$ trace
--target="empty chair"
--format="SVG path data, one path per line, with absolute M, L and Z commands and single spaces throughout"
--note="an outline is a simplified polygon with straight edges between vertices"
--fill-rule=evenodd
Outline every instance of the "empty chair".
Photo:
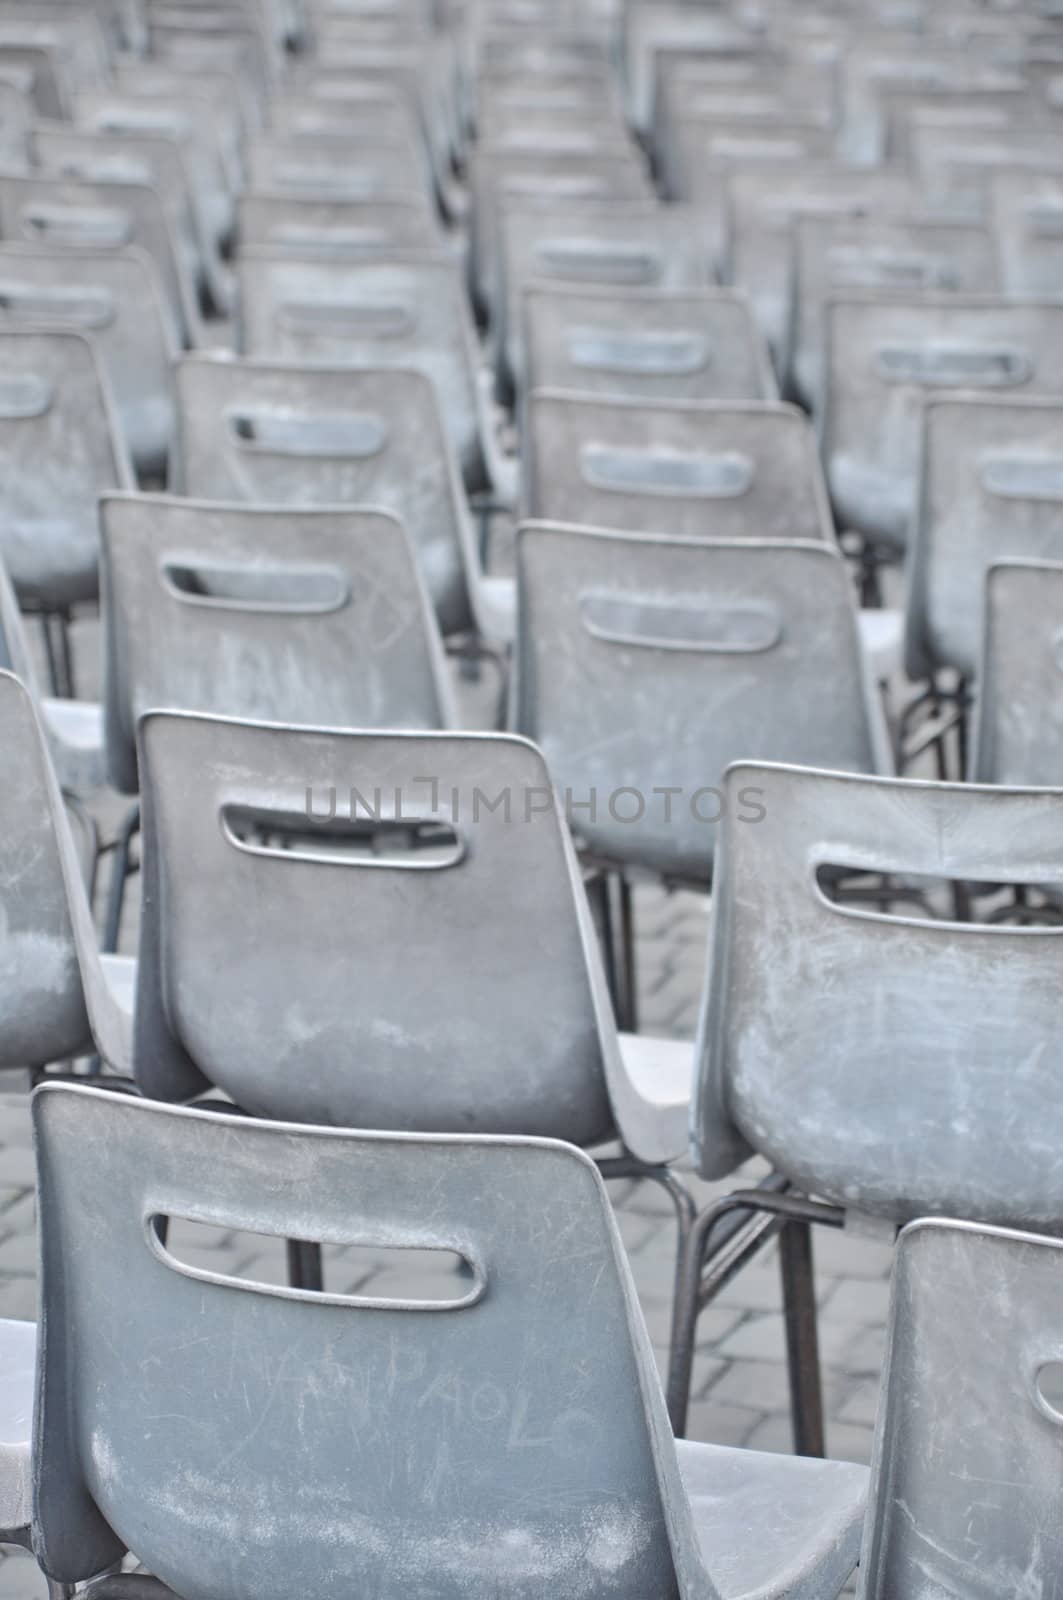
M 96 498 L 103 489 L 134 487 L 107 384 L 89 339 L 74 331 L 37 331 L 0 326 L 0 552 L 22 603 L 47 612 L 65 612 L 73 603 L 95 597 L 98 591 L 98 540 Z
M 985 575 L 985 602 L 971 758 L 971 778 L 976 783 L 1058 786 L 1063 780 L 1063 708 L 1056 685 L 1063 657 L 1059 643 L 1063 626 L 1063 562 L 1002 561 L 991 564 Z
M 326 1598 L 364 1591 L 380 1597 L 538 1595 L 710 1597 L 836 1595 L 857 1557 L 867 1469 L 673 1440 L 619 1235 L 594 1164 L 567 1145 L 543 1141 L 365 1134 L 283 1126 L 56 1084 L 38 1092 L 33 1107 L 41 1192 L 43 1308 L 36 1394 L 34 1550 L 50 1579 L 71 1583 L 114 1564 L 126 1549 L 171 1592 L 235 1600 L 246 1580 L 267 1600 L 308 1582 Z M 437 1275 L 438 1299 L 398 1299 L 378 1290 L 312 1295 L 202 1269 L 159 1235 L 161 1215 L 327 1240 L 450 1253 L 462 1272 Z M 370 1474 L 349 1465 L 352 1426 L 388 1466 Z M 224 1542 L 197 1537 L 222 1498 L 233 1512 L 233 1531 Z M 85 1206 L 90 1155 L 110 1151 L 110 1179 Z M 165 1452 L 142 1422 L 177 1402 L 185 1409 L 167 1413 Z M 87 1322 L 76 1360 L 62 1328 Z M 115 1594 L 143 1589 L 141 1576 L 108 1580 Z M 139 1354 L 111 1381 L 117 1349 Z M 162 1340 L 169 1354 L 160 1364 L 145 1354 Z M 218 1384 L 219 1362 L 233 1381 Z
M 1014 130 L 987 131 L 980 136 L 969 130 L 917 126 L 911 133 L 911 166 L 929 205 L 955 216 L 979 217 L 989 205 L 992 176 L 999 169 L 1016 168 L 1063 175 L 1063 157 L 1055 130 L 1050 124 L 1045 128 L 1023 125 Z
M 823 409 L 825 306 L 831 296 L 869 289 L 922 293 L 929 292 L 991 293 L 1001 288 L 996 235 L 986 225 L 919 218 L 846 217 L 805 214 L 796 218 L 796 305 L 792 375 L 797 394 L 815 413 Z
M 238 265 L 241 345 L 246 355 L 280 361 L 386 368 L 394 366 L 422 371 L 432 382 L 467 483 L 482 488 L 487 480 L 480 442 L 475 347 L 459 262 L 445 252 L 390 253 L 385 259 L 331 260 L 263 251 L 243 252 Z
M 249 189 L 332 198 L 371 200 L 384 197 L 397 189 L 416 193 L 426 187 L 422 153 L 407 144 L 368 138 L 353 141 L 332 135 L 287 138 L 259 133 L 249 143 L 246 157 Z
M 934 1214 L 1056 1233 L 1063 1231 L 1058 1165 L 1061 1118 L 1053 1044 L 1063 942 L 1058 928 L 958 922 L 891 908 L 888 900 L 857 908 L 834 892 L 840 875 L 871 874 L 896 882 L 980 883 L 1063 888 L 1063 861 L 1059 849 L 1063 792 L 892 779 L 741 762 L 725 775 L 706 985 L 696 1047 L 699 1061 L 692 1125 L 693 1151 L 702 1177 L 722 1177 L 753 1149 L 789 1180 L 800 1199 L 767 1201 L 799 1231 L 816 1220 L 836 1226 L 861 1213 L 891 1225 Z M 669 1390 L 673 1422 L 682 1428 L 705 1236 L 730 1209 L 756 1210 L 761 1202 L 747 1191 L 706 1207 L 692 1231 L 682 1271 Z M 741 814 L 740 796 L 753 790 L 762 815 L 754 826 Z M 815 1366 L 814 1346 L 797 1365 L 806 1377 Z
M 339 256 L 388 253 L 394 251 L 430 249 L 441 242 L 438 221 L 428 199 L 424 195 L 395 193 L 372 200 L 323 199 L 305 195 L 255 191 L 241 195 L 237 203 L 237 230 L 242 250 L 252 246 L 299 251 L 318 250 Z
M 519 386 L 523 377 L 523 352 L 521 346 L 521 293 L 533 280 L 547 280 L 564 285 L 593 283 L 601 286 L 670 289 L 703 287 L 711 281 L 708 256 L 695 214 L 682 207 L 610 204 L 591 208 L 581 205 L 522 207 L 507 203 L 498 219 L 500 295 L 498 324 L 494 330 L 499 369 Z
M 529 517 L 631 531 L 690 536 L 827 539 L 831 536 L 830 516 L 813 430 L 796 407 L 772 403 L 648 402 L 542 391 L 529 397 L 524 448 L 524 504 Z
M 1063 561 L 1063 400 L 970 396 L 930 398 L 923 412 L 919 493 L 908 560 L 909 580 L 906 651 L 908 675 L 914 679 L 929 678 L 944 668 L 954 668 L 970 681 L 976 677 L 982 642 L 982 617 L 986 572 L 999 560 Z
M 1057 294 L 1063 271 L 1063 176 L 1019 167 L 994 171 L 989 181 L 991 214 L 999 245 L 1004 289 L 1011 294 L 1051 297 Z
M 277 509 L 145 496 L 108 496 L 101 505 L 102 581 L 107 623 L 106 736 L 113 785 L 132 794 L 137 788 L 135 737 L 137 719 L 146 709 L 163 706 L 280 723 L 309 723 L 341 727 L 441 727 L 454 721 L 439 636 L 404 528 L 389 514 L 361 509 Z
M 594 286 L 532 284 L 523 291 L 525 380 L 528 390 L 553 389 L 646 400 L 775 400 L 777 393 L 767 349 L 744 298 L 728 290 L 605 289 Z
M 12 674 L 0 669 L 0 733 L 9 775 L 0 792 L 0 997 L 5 1024 L 0 1035 L 0 1069 L 38 1069 L 96 1050 L 112 1068 L 128 1073 L 131 1056 L 133 965 L 128 958 L 100 957 L 80 866 L 42 731 L 29 690 Z
M 477 571 L 472 529 L 454 508 L 460 486 L 433 386 L 423 374 L 409 371 L 286 366 L 244 361 L 186 358 L 176 372 L 181 448 L 181 492 L 197 498 L 293 506 L 359 504 L 394 511 L 410 534 L 424 581 L 445 634 L 460 632 L 472 625 L 467 573 Z
M 916 1593 L 929 1581 L 944 1595 L 984 1592 L 1018 1595 L 1033 1581 L 1048 1595 L 1059 1580 L 1059 1559 L 1043 1531 L 1053 1517 L 1063 1465 L 1063 1416 L 1059 1404 L 1058 1283 L 1063 1260 L 1060 1242 L 1033 1235 L 951 1222 L 923 1221 L 910 1224 L 899 1237 L 894 1268 L 889 1330 L 857 1591 L 861 1600 Z
M 827 385 L 822 447 L 839 524 L 899 552 L 907 544 L 915 507 L 922 408 L 926 398 L 946 389 L 1057 395 L 1063 393 L 1063 304 L 1024 302 L 958 295 L 911 298 L 872 294 L 834 299 L 829 305 L 827 327 Z
M 0 244 L 0 326 L 39 323 L 72 327 L 90 335 L 110 385 L 127 449 L 139 474 L 165 478 L 176 426 L 171 369 L 177 350 L 177 329 L 151 258 L 138 248 L 111 251 L 62 249 L 22 242 L 4 242 Z

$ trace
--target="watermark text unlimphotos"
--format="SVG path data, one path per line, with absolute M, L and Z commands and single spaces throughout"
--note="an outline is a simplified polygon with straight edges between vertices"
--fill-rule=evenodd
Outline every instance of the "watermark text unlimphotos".
M 592 786 L 583 791 L 532 785 L 505 785 L 495 789 L 452 785 L 436 777 L 417 775 L 404 786 L 375 786 L 367 792 L 354 786 L 306 785 L 305 793 L 306 815 L 311 822 L 330 822 L 339 819 L 416 823 L 429 816 L 458 825 L 494 816 L 506 823 L 531 823 L 536 817 L 561 809 L 571 826 L 638 825 L 686 826 L 689 821 L 710 826 L 720 822 L 730 802 L 735 820 L 754 824 L 766 819 L 762 788 L 744 787 L 731 796 L 721 787 L 706 786 L 690 789 L 676 785 L 655 785 L 647 789 L 628 785 L 606 790 Z

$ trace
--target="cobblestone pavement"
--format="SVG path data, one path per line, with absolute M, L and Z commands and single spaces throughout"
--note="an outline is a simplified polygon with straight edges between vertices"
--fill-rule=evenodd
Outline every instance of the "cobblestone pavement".
M 787 1381 L 777 1260 L 773 1247 L 737 1277 L 701 1317 L 689 1435 L 700 1440 L 785 1451 L 790 1448 Z M 821 1230 L 814 1240 L 829 1454 L 861 1462 L 868 1460 L 884 1338 L 890 1250 L 878 1241 Z M 641 1031 L 690 1039 L 695 1031 L 704 964 L 708 900 L 697 895 L 640 885 L 636 897 Z M 0 1087 L 0 1317 L 36 1317 L 36 1248 L 34 1228 L 34 1168 L 25 1086 L 8 1082 Z M 663 1373 L 667 1347 L 675 1233 L 668 1199 L 653 1184 L 613 1184 L 621 1229 L 653 1344 Z M 260 1238 L 198 1229 L 195 1238 L 174 1238 L 185 1258 L 228 1272 L 283 1282 L 282 1248 L 267 1249 Z M 326 1253 L 327 1280 L 346 1292 L 372 1281 L 377 1292 L 400 1294 L 412 1275 L 441 1270 L 433 1258 L 412 1261 L 403 1273 L 351 1247 Z M 17 1553 L 0 1561 L 0 1600 L 30 1600 L 44 1595 L 44 1583 L 31 1560 Z M 133 921 L 123 932 L 123 947 L 132 948 Z M 700 1200 L 714 1192 L 691 1178 Z M 80 643 L 91 654 L 95 628 Z M 112 829 L 117 808 L 108 806 Z

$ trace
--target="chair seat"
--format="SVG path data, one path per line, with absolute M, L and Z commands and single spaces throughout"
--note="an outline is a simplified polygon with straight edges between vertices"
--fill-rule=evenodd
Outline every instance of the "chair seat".
M 858 1561 L 868 1482 L 868 1469 L 845 1462 L 817 1460 L 676 1440 L 679 1469 L 686 1488 L 705 1565 L 724 1600 L 765 1600 L 774 1595 L 790 1600 L 820 1600 L 838 1594 Z
M 861 609 L 858 614 L 860 638 L 868 668 L 874 681 L 879 684 L 902 670 L 904 639 L 904 614 L 901 610 L 883 609 Z
M 31 1519 L 31 1447 L 36 1348 L 36 1325 L 30 1322 L 0 1319 L 0 1539 L 25 1534 Z
M 486 637 L 501 643 L 512 643 L 516 634 L 516 606 L 517 596 L 515 579 L 505 577 L 491 576 L 480 579 L 478 586 L 478 619 Z
M 105 982 L 117 1013 L 117 1023 L 124 1048 L 124 1056 L 110 1064 L 122 1069 L 132 1060 L 133 1046 L 133 1022 L 136 985 L 137 963 L 134 957 L 111 954 L 101 954 L 100 961 Z
M 46 699 L 43 704 L 45 726 L 49 736 L 49 745 L 61 789 L 78 791 L 96 789 L 106 785 L 107 773 L 104 740 L 102 705 L 96 702 L 61 699 Z
M 678 1159 L 687 1153 L 689 1142 L 689 1112 L 694 1072 L 694 1051 L 691 1042 L 620 1032 L 619 1037 L 621 1059 L 629 1084 L 637 1098 L 638 1144 L 632 1144 L 632 1135 L 625 1129 L 625 1140 L 640 1159 L 651 1162 L 666 1162 Z

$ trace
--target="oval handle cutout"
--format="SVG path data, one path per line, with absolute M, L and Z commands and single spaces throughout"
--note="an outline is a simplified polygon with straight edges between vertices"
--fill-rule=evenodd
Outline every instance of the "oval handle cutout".
M 876 353 L 876 366 L 884 382 L 912 384 L 927 387 L 1005 387 L 1018 385 L 1028 380 L 1032 373 L 1032 362 L 1026 353 L 1013 347 L 947 343 L 932 340 L 920 345 L 889 345 L 880 347 Z
M 149 163 L 125 155 L 95 156 L 67 154 L 60 157 L 56 164 L 57 175 L 64 179 L 81 182 L 113 182 L 151 185 L 154 175 Z
M 231 441 L 242 450 L 297 457 L 345 457 L 366 458 L 380 453 L 387 440 L 387 427 L 381 416 L 363 413 L 306 415 L 292 411 L 263 409 L 230 413 L 228 419 Z
M 326 1242 L 343 1244 L 345 1254 L 337 1265 L 353 1286 L 344 1292 L 295 1288 L 214 1270 L 201 1265 L 224 1222 L 172 1214 L 150 1213 L 144 1220 L 146 1240 L 154 1256 L 171 1271 L 195 1281 L 275 1298 L 382 1311 L 435 1312 L 460 1311 L 479 1303 L 487 1289 L 484 1266 L 456 1245 L 442 1245 L 433 1239 L 412 1238 L 402 1244 L 362 1237 Z M 288 1242 L 285 1235 L 233 1228 L 241 1244 L 261 1256 L 270 1246 Z M 404 1290 L 401 1282 L 388 1294 L 387 1274 L 409 1277 L 413 1268 L 419 1268 L 416 1294 Z
M 737 498 L 747 493 L 753 483 L 754 465 L 748 457 L 733 451 L 710 455 L 664 450 L 635 449 L 588 443 L 581 450 L 581 469 L 584 480 L 591 487 L 620 492 L 637 492 L 649 495 L 715 499 Z
M 1044 1362 L 1036 1369 L 1033 1380 L 1035 1398 L 1039 1408 L 1048 1419 L 1056 1424 L 1063 1425 L 1063 1360 L 1051 1359 Z
M 50 409 L 53 397 L 52 387 L 40 377 L 32 373 L 0 374 L 0 420 L 28 420 L 42 416 Z
M 347 576 L 337 568 L 280 563 L 267 566 L 249 563 L 223 563 L 190 555 L 167 560 L 160 568 L 164 584 L 173 597 L 182 602 L 221 609 L 284 614 L 323 614 L 340 610 L 351 597 Z
M 984 457 L 980 465 L 979 476 L 982 487 L 988 494 L 1007 499 L 1033 499 L 1049 501 L 1063 501 L 1063 458 L 1044 455 L 993 455 Z
M 417 320 L 412 307 L 391 301 L 366 299 L 347 302 L 284 302 L 278 307 L 277 320 L 279 326 L 287 331 L 352 336 L 399 337 L 412 331 Z
M 995 879 L 991 882 L 973 875 L 964 879 L 913 872 L 902 865 L 884 867 L 881 860 L 813 861 L 811 870 L 812 886 L 816 898 L 834 913 L 903 926 L 942 924 L 980 934 L 1013 933 L 1018 928 L 1026 935 L 1063 933 L 1063 913 L 1033 885 Z M 969 912 L 973 889 L 995 897 L 976 922 Z
M 695 332 L 675 332 L 643 333 L 618 329 L 575 327 L 564 332 L 570 364 L 588 370 L 656 376 L 677 376 L 693 374 L 708 367 L 710 360 L 708 340 Z
M 128 212 L 113 208 L 85 206 L 68 206 L 33 203 L 23 207 L 20 217 L 21 231 L 25 237 L 66 245 L 98 245 L 115 247 L 130 243 L 133 235 L 133 225 Z
M 919 290 L 956 290 L 959 286 L 958 275 L 953 265 L 944 258 L 923 253 L 838 246 L 829 253 L 828 268 L 832 284 L 838 287 L 898 287 Z
M 113 295 L 104 288 L 69 288 L 61 286 L 37 285 L 24 281 L 0 280 L 0 313 L 10 318 L 32 321 L 46 320 L 91 330 L 109 327 L 114 322 L 115 310 Z
M 748 603 L 725 605 L 710 601 L 696 603 L 688 599 L 665 600 L 595 591 L 580 596 L 580 621 L 587 632 L 601 641 L 625 646 L 700 653 L 747 654 L 764 652 L 777 646 L 782 636 L 782 620 L 773 607 Z
M 366 802 L 357 815 L 353 792 L 350 813 L 345 816 L 337 810 L 335 789 L 331 789 L 325 809 L 320 811 L 321 799 L 308 789 L 306 810 L 302 813 L 235 803 L 224 804 L 220 813 L 224 836 L 236 848 L 253 855 L 291 862 L 298 860 L 328 865 L 401 870 L 443 870 L 460 865 L 466 854 L 466 839 L 454 824 L 437 813 L 420 813 L 393 793 L 357 798 Z
M 570 278 L 630 285 L 650 284 L 656 282 L 660 273 L 660 256 L 643 246 L 626 247 L 588 237 L 548 240 L 540 243 L 536 251 L 538 259 L 549 272 Z

